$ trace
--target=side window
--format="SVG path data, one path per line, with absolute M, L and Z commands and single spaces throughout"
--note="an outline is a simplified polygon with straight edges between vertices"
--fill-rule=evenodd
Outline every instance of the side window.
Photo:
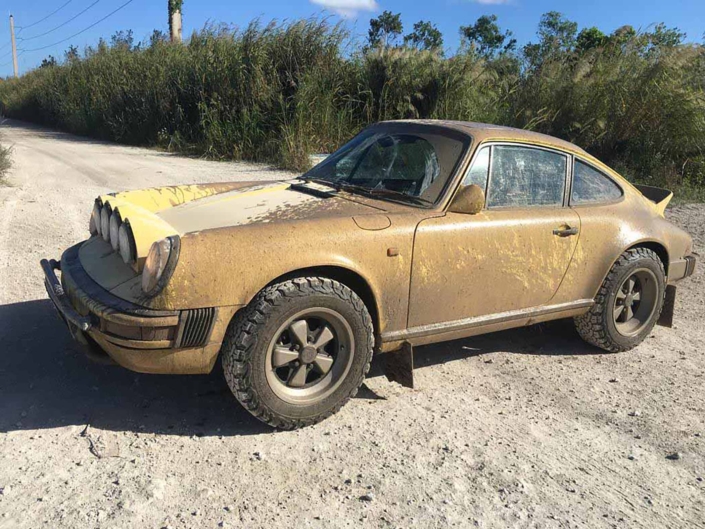
M 610 202 L 619 199 L 622 195 L 622 191 L 613 181 L 603 174 L 585 163 L 576 160 L 575 164 L 572 190 L 571 195 L 571 204 L 585 204 L 603 202 Z
M 477 155 L 472 165 L 466 174 L 462 184 L 464 186 L 476 184 L 486 192 L 486 188 L 489 171 L 490 153 L 491 147 L 483 147 Z
M 567 156 L 549 151 L 524 146 L 494 146 L 493 151 L 489 190 L 487 203 L 489 207 L 559 206 L 563 205 L 567 170 Z

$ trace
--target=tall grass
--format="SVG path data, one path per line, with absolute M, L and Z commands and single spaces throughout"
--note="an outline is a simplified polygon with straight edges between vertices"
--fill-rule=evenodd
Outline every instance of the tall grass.
M 11 167 L 12 163 L 11 158 L 11 148 L 7 148 L 0 144 L 0 186 L 5 185 L 7 183 L 5 179 L 7 173 Z
M 141 47 L 102 44 L 59 65 L 44 67 L 0 83 L 0 98 L 6 115 L 78 133 L 130 144 L 159 146 L 176 151 L 221 158 L 263 161 L 298 170 L 306 169 L 311 152 L 333 150 L 367 124 L 381 120 L 404 118 L 439 118 L 489 122 L 529 128 L 574 141 L 635 180 L 693 191 L 705 189 L 705 48 L 701 46 L 678 46 L 645 52 L 644 48 L 626 41 L 580 54 L 565 54 L 546 60 L 538 67 L 523 63 L 519 57 L 482 58 L 466 49 L 448 58 L 436 52 L 402 48 L 364 50 L 351 41 L 340 27 L 315 19 L 279 24 L 253 24 L 242 30 L 210 26 L 193 35 L 186 45 L 174 45 L 158 40 Z

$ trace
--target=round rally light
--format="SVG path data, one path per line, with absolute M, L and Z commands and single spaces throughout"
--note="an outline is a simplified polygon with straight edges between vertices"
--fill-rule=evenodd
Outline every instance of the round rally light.
M 96 199 L 90 218 L 89 229 L 91 236 L 100 235 L 101 215 L 101 206 Z
M 102 209 L 101 214 L 101 228 L 100 232 L 104 240 L 107 242 L 110 240 L 110 218 L 112 214 L 112 209 L 110 204 L 105 204 Z
M 133 264 L 136 260 L 136 246 L 129 220 L 126 219 L 119 228 L 119 251 L 123 261 L 127 264 Z
M 121 214 L 118 209 L 115 209 L 112 214 L 110 218 L 110 222 L 109 226 L 110 232 L 110 242 L 113 250 L 117 251 L 119 247 L 119 229 L 122 222 Z
M 152 295 L 156 294 L 159 288 L 159 282 L 163 275 L 167 265 L 172 248 L 172 242 L 170 238 L 166 238 L 152 244 L 148 255 L 146 259 L 142 275 L 142 290 L 147 295 Z

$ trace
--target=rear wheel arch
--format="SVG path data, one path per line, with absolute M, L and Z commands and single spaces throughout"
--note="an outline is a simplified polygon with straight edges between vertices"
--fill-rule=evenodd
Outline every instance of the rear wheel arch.
M 666 247 L 662 244 L 656 241 L 643 241 L 632 245 L 623 252 L 624 253 L 633 249 L 640 248 L 644 248 L 652 251 L 658 256 L 661 261 L 663 265 L 666 277 L 668 277 L 669 269 L 669 255 Z

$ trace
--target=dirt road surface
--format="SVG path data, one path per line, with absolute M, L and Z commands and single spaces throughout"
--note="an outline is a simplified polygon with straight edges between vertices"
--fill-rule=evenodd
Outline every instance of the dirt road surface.
M 404 389 L 374 372 L 360 392 L 340 413 L 316 426 L 293 432 L 274 432 L 243 411 L 228 391 L 219 368 L 209 376 L 172 377 L 134 374 L 120 368 L 90 364 L 73 344 L 45 296 L 38 262 L 85 238 L 93 198 L 103 192 L 165 184 L 277 177 L 282 175 L 261 166 L 193 160 L 147 150 L 111 145 L 6 121 L 0 128 L 3 142 L 14 147 L 11 187 L 0 188 L 0 528 L 370 527 L 692 528 L 705 526 L 705 268 L 680 286 L 675 329 L 657 328 L 642 346 L 625 354 L 606 354 L 581 342 L 567 321 L 417 349 L 416 390 Z M 697 252 L 705 250 L 705 205 L 688 205 L 669 210 L 669 217 L 695 235 Z

